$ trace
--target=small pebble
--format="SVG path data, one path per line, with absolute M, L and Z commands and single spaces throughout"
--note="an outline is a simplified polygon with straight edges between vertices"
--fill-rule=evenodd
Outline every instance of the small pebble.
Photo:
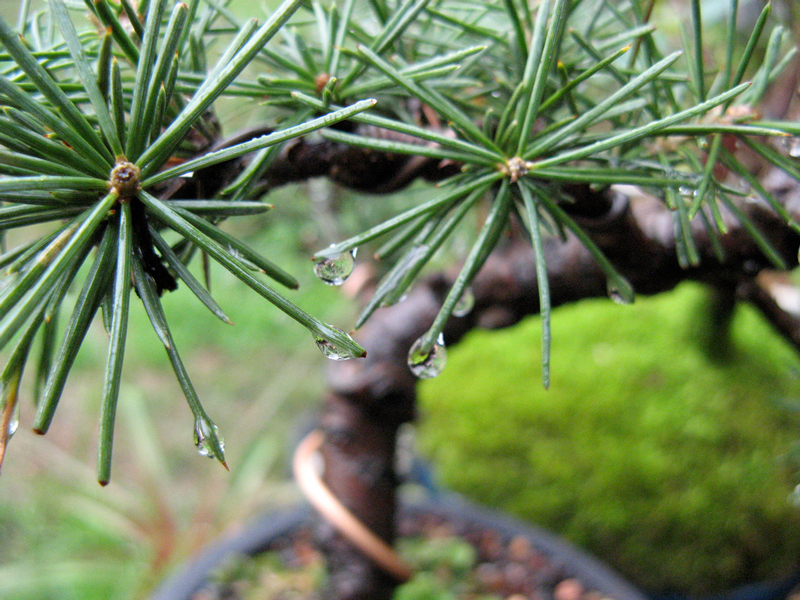
M 555 586 L 553 593 L 554 600 L 580 600 L 584 592 L 584 587 L 577 579 L 571 578 L 562 581 Z
M 523 562 L 529 559 L 532 555 L 532 548 L 529 540 L 522 536 L 516 536 L 508 543 L 508 553 L 511 560 L 519 562 Z

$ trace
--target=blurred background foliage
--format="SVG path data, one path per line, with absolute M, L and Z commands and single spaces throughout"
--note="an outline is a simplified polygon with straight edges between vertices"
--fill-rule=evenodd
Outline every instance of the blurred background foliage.
M 97 485 L 95 468 L 97 416 L 101 393 L 95 382 L 103 370 L 107 335 L 99 322 L 94 324 L 65 393 L 72 401 L 64 404 L 46 437 L 35 436 L 26 425 L 25 411 L 0 479 L 0 598 L 61 599 L 140 598 L 168 569 L 225 530 L 255 513 L 300 499 L 289 480 L 288 459 L 298 434 L 295 428 L 303 418 L 310 419 L 324 388 L 323 366 L 308 333 L 278 311 L 265 311 L 258 298 L 248 296 L 247 287 L 221 268 L 212 268 L 212 290 L 234 323 L 233 327 L 209 318 L 203 305 L 182 293 L 165 295 L 165 308 L 181 315 L 174 323 L 175 341 L 185 349 L 187 366 L 209 409 L 220 412 L 219 426 L 226 428 L 226 452 L 230 459 L 230 473 L 195 453 L 192 440 L 193 419 L 166 358 L 150 338 L 155 336 L 141 306 L 134 304 L 120 407 L 115 458 L 119 475 L 104 489 Z M 299 301 L 326 318 L 347 319 L 350 309 L 339 291 L 319 284 L 310 269 L 310 247 L 297 244 L 297 232 L 316 248 L 319 232 L 307 216 L 310 211 L 307 194 L 288 188 L 274 195 L 286 198 L 263 222 L 249 221 L 241 233 L 252 245 L 266 249 L 280 240 L 282 247 L 296 249 L 283 259 L 300 278 Z
M 620 309 L 604 301 L 587 301 L 555 310 L 552 384 L 547 392 L 534 384 L 540 358 L 538 319 L 529 319 L 517 327 L 499 332 L 475 331 L 450 353 L 448 367 L 440 377 L 421 384 L 420 442 L 425 456 L 434 464 L 443 486 L 557 532 L 609 563 L 637 585 L 658 595 L 678 594 L 701 598 L 745 583 L 794 575 L 800 563 L 800 498 L 791 493 L 800 478 L 800 363 L 794 350 L 780 340 L 758 314 L 747 306 L 737 307 L 728 330 L 707 290 L 695 284 L 684 284 L 676 290 Z
M 787 497 L 800 478 L 797 392 L 800 388 L 798 359 L 752 311 L 739 309 L 732 325 L 730 353 L 721 357 L 710 350 L 707 297 L 697 287 L 684 286 L 675 293 L 621 308 L 606 301 L 587 302 L 555 312 L 551 391 L 541 391 L 538 318 L 506 332 L 476 332 L 453 352 L 442 378 L 423 384 L 422 445 L 445 485 L 563 533 L 651 589 L 675 588 L 704 593 L 737 583 L 745 570 L 760 577 L 781 572 L 800 563 L 800 513 Z M 65 393 L 77 401 L 63 404 L 47 437 L 35 439 L 23 419 L 0 478 L 0 599 L 138 599 L 176 564 L 225 529 L 240 524 L 252 514 L 298 499 L 285 465 L 301 424 L 312 416 L 323 389 L 323 361 L 306 332 L 244 290 L 245 286 L 222 269 L 212 268 L 212 291 L 236 328 L 207 317 L 206 309 L 184 294 L 168 294 L 163 300 L 167 312 L 181 315 L 172 328 L 203 401 L 225 433 L 230 474 L 197 455 L 190 444 L 193 419 L 160 349 L 140 306 L 133 308 L 116 446 L 117 477 L 102 491 L 96 483 L 94 460 L 99 394 L 96 382 L 103 370 L 106 334 L 96 323 Z M 266 254 L 281 247 L 281 263 L 301 281 L 293 300 L 327 321 L 353 323 L 355 311 L 339 291 L 319 284 L 311 271 L 310 253 L 378 221 L 370 211 L 383 211 L 400 197 L 360 202 L 319 182 L 270 193 L 275 210 L 264 216 L 226 224 Z M 229 99 L 219 102 L 219 114 L 227 132 L 256 121 L 261 107 Z M 674 15 L 681 2 L 657 2 L 660 25 L 671 35 L 681 36 Z M 269 7 L 235 0 L 229 8 L 240 15 L 261 16 Z M 702 3 L 708 21 L 728 3 L 716 0 Z M 5 0 L 0 10 L 13 17 L 17 2 Z M 740 4 L 759 10 L 764 3 L 754 0 Z M 497 423 L 498 411 L 511 417 Z M 404 194 L 427 193 L 416 187 Z

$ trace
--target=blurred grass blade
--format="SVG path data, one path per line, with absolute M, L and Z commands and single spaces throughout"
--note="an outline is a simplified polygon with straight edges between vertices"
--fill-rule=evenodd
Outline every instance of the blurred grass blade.
M 114 426 L 121 379 L 129 316 L 131 285 L 131 267 L 133 248 L 133 235 L 130 202 L 124 202 L 120 205 L 113 299 L 111 328 L 103 390 L 98 439 L 98 456 L 97 460 L 98 482 L 104 486 L 110 481 Z
M 37 403 L 37 411 L 33 426 L 35 433 L 44 434 L 48 430 L 68 376 L 81 345 L 100 303 L 101 297 L 107 288 L 112 270 L 110 267 L 114 259 L 116 243 L 116 233 L 113 228 L 107 228 L 98 248 L 97 254 L 76 302 L 62 339 L 61 345 L 48 375 L 43 394 Z

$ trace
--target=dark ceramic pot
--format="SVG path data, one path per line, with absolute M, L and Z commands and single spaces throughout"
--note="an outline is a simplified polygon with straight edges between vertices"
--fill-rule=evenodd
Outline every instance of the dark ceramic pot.
M 543 566 L 535 575 L 517 574 L 525 586 L 533 585 L 547 598 L 552 598 L 557 585 L 568 580 L 585 592 L 616 600 L 646 600 L 645 596 L 633 586 L 624 581 L 604 564 L 547 532 L 469 503 L 458 497 L 449 496 L 432 500 L 406 503 L 401 508 L 398 520 L 401 535 L 412 533 L 421 524 L 436 526 L 446 525 L 448 529 L 472 542 L 482 540 L 484 544 L 504 545 L 514 540 L 527 548 L 532 561 Z M 308 506 L 285 512 L 265 515 L 251 523 L 245 528 L 213 544 L 165 581 L 149 600 L 190 600 L 207 585 L 209 573 L 239 556 L 251 556 L 279 548 L 300 529 L 309 531 L 319 524 L 317 516 Z M 518 572 L 524 561 L 514 564 Z

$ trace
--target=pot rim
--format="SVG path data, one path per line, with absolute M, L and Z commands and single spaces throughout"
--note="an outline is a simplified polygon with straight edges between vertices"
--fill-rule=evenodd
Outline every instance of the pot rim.
M 616 600 L 646 600 L 646 596 L 603 563 L 542 528 L 517 520 L 495 511 L 478 506 L 455 494 L 448 494 L 435 497 L 401 501 L 400 514 L 411 516 L 431 515 L 436 517 L 475 524 L 482 528 L 493 529 L 506 538 L 522 536 L 529 540 L 532 546 L 543 553 L 569 576 L 574 577 L 590 588 Z M 318 514 L 308 505 L 304 504 L 298 507 L 280 511 L 271 511 L 255 519 L 244 526 L 212 543 L 166 579 L 151 596 L 149 600 L 189 600 L 206 582 L 209 574 L 231 557 L 237 555 L 253 556 L 268 549 L 274 541 L 300 526 L 319 523 Z

